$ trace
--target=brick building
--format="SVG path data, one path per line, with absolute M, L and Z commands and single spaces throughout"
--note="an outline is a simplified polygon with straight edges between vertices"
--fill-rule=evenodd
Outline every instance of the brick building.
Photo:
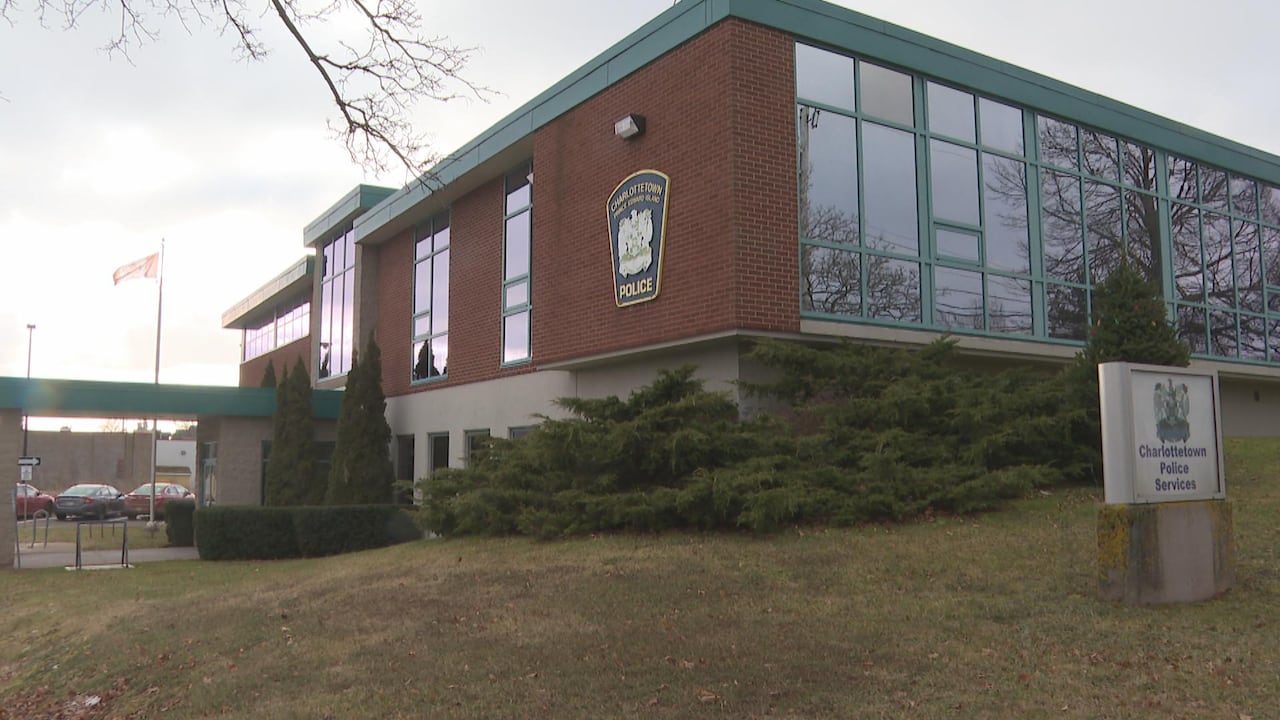
M 819 341 L 845 338 L 918 347 L 949 331 L 975 357 L 1060 363 L 1078 351 L 1087 330 L 1094 286 L 1127 256 L 1163 288 L 1171 317 L 1198 364 L 1221 372 L 1226 435 L 1280 432 L 1280 159 L 958 47 L 816 0 L 683 0 L 489 129 L 434 168 L 429 178 L 397 190 L 359 186 L 304 229 L 316 261 L 291 270 L 292 301 L 267 288 L 239 305 L 224 325 L 246 329 L 242 383 L 257 384 L 265 360 L 285 361 L 303 351 L 319 388 L 342 388 L 354 348 L 377 336 L 399 477 L 422 477 L 438 466 L 463 464 L 472 437 L 518 435 L 563 396 L 624 395 L 663 368 L 693 362 L 711 387 L 736 392 L 733 382 L 754 372 L 742 355 L 751 338 L 767 336 Z M 307 335 L 264 345 L 253 333 L 300 307 L 308 302 Z M 627 185 L 641 171 L 648 185 Z

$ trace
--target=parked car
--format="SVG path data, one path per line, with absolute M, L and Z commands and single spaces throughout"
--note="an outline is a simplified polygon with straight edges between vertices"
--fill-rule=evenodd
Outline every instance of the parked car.
M 55 498 L 55 512 L 59 520 L 65 519 L 70 516 L 106 518 L 111 515 L 123 515 L 125 511 L 125 496 L 112 486 L 103 484 L 76 484 L 64 491 Z
M 50 515 L 54 515 L 54 497 L 27 483 L 17 483 L 15 487 L 16 491 L 15 498 L 16 513 L 18 518 L 32 517 L 36 512 L 42 510 Z
M 164 508 L 167 503 L 172 501 L 193 498 L 194 494 L 187 488 L 177 483 L 157 482 L 155 486 L 155 519 L 164 518 Z M 140 515 L 147 515 L 151 513 L 151 497 L 152 483 L 145 483 L 125 496 L 125 511 L 128 518 L 132 519 Z

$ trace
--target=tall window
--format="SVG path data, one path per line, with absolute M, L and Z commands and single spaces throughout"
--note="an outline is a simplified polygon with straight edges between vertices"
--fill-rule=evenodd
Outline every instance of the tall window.
M 448 350 L 449 270 L 449 215 L 443 212 L 418 228 L 415 241 L 411 376 L 412 381 L 423 381 L 445 376 L 447 372 Z
M 531 317 L 530 268 L 531 263 L 532 163 L 527 161 L 508 174 L 505 183 L 504 213 L 505 217 L 503 295 L 503 363 L 515 363 L 529 360 L 531 356 Z
M 806 317 L 915 326 L 975 334 L 1032 336 L 1045 341 L 1079 342 L 1085 339 L 1096 286 L 1126 260 L 1165 290 L 1180 334 L 1196 355 L 1280 364 L 1280 188 L 1160 151 L 1156 148 L 874 63 L 798 43 L 796 53 L 801 311 Z
M 323 248 L 323 261 L 321 313 L 321 328 L 318 378 L 343 375 L 350 370 L 353 348 L 355 253 L 354 231 L 348 229 Z

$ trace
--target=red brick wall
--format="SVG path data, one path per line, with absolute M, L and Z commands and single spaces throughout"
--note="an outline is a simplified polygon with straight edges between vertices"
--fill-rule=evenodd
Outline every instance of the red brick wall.
M 259 387 L 269 361 L 274 364 L 277 379 L 281 378 L 286 367 L 291 370 L 300 357 L 314 383 L 315 376 L 310 366 L 310 337 L 309 335 L 241 364 L 239 370 L 239 387 Z
M 535 137 L 533 297 L 535 361 L 544 363 L 736 328 L 798 330 L 798 301 L 792 44 L 788 36 L 732 19 L 680 47 L 539 130 Z M 671 176 L 661 290 L 656 300 L 622 308 L 615 307 L 605 202 L 617 183 L 633 171 L 654 168 Z M 626 142 L 612 135 L 612 122 L 631 112 L 646 116 L 646 134 Z
M 534 138 L 532 297 L 533 365 L 501 369 L 502 178 L 495 178 L 452 204 L 451 226 L 450 351 L 447 381 L 411 385 L 412 238 L 408 232 L 379 248 L 377 337 L 383 352 L 384 391 L 392 396 L 534 370 L 540 364 L 734 329 L 799 330 L 792 39 L 786 35 L 738 20 L 728 20 L 681 46 L 538 130 Z M 656 300 L 622 308 L 615 307 L 605 201 L 625 176 L 648 167 L 671 176 L 661 290 Z M 612 122 L 630 112 L 646 116 L 647 133 L 628 142 L 613 136 Z

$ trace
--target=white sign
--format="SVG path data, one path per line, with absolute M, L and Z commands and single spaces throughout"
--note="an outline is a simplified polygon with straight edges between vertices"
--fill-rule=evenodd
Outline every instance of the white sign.
M 1222 469 L 1222 446 L 1217 373 L 1170 367 L 1124 363 L 1099 364 L 1100 393 L 1106 503 L 1148 503 L 1225 498 L 1225 487 Z
M 33 475 L 32 467 L 28 465 L 24 465 L 20 467 L 20 480 L 24 483 L 30 483 Z

